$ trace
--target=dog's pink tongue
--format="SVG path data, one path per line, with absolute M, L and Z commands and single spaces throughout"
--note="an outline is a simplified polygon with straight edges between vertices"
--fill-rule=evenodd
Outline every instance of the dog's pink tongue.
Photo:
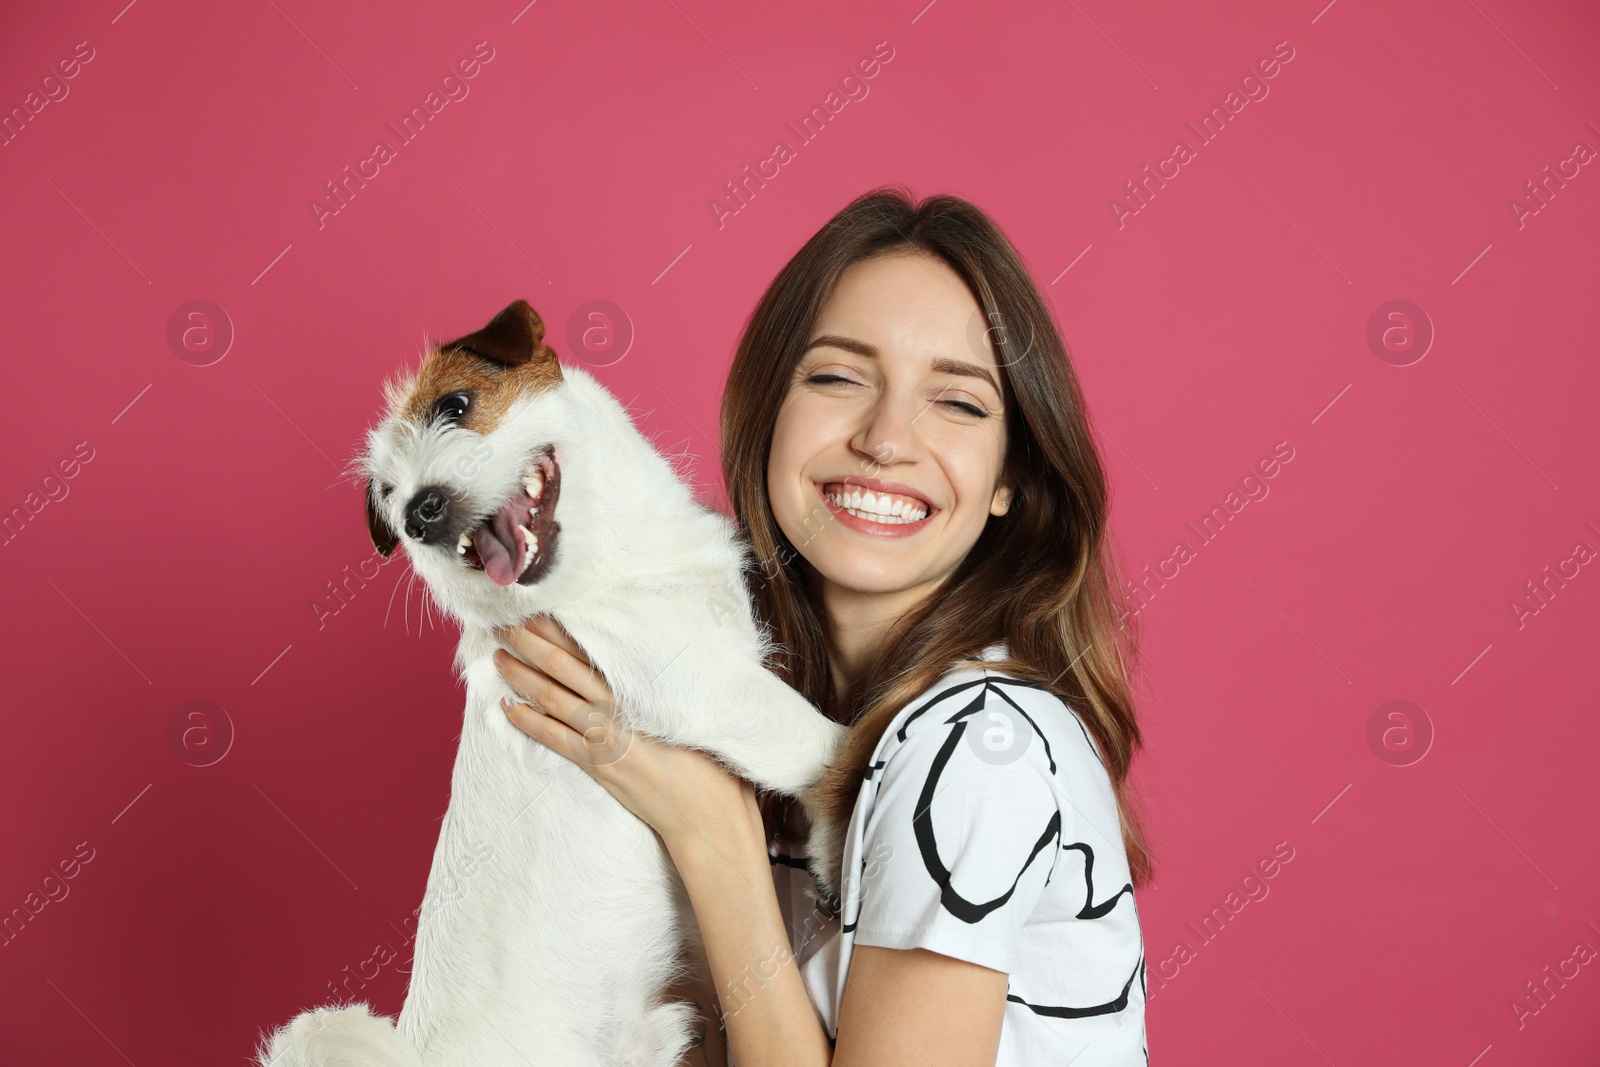
M 472 533 L 472 542 L 488 576 L 499 585 L 510 586 L 521 576 L 518 567 L 522 560 L 524 544 L 518 529 L 517 517 L 526 515 L 532 502 L 525 492 L 517 492 L 513 499 L 487 522 Z
M 504 513 L 496 515 L 492 521 L 472 532 L 472 542 L 488 576 L 499 585 L 508 586 L 514 583 L 518 576 L 514 569 L 521 556 L 514 531 L 501 529 L 509 525 L 502 521 Z

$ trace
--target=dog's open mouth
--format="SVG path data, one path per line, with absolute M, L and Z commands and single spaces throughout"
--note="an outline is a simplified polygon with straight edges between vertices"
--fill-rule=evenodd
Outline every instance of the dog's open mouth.
M 560 483 L 560 471 L 552 450 L 548 448 L 535 456 L 523 473 L 520 486 L 501 508 L 476 527 L 460 536 L 456 553 L 470 568 L 482 570 L 498 585 L 531 584 L 541 577 L 553 558 L 559 527 L 554 518 Z

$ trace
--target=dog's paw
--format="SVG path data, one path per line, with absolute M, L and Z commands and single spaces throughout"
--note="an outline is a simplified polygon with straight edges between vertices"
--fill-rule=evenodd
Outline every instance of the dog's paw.
M 393 1019 L 372 1013 L 366 1002 L 357 1002 L 346 1005 L 322 1007 L 301 1014 L 261 1043 L 256 1055 L 260 1067 L 331 1067 L 358 1062 L 376 1067 L 422 1067 L 422 1061 L 410 1044 L 397 1033 Z
M 819 815 L 808 802 L 807 807 L 811 822 L 811 828 L 806 847 L 808 866 L 817 885 L 819 906 L 827 913 L 837 914 L 842 880 L 842 866 L 844 842 L 849 823 Z

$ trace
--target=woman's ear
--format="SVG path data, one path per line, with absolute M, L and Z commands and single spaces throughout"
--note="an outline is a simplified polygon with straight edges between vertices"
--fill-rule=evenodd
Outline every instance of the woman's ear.
M 1003 479 L 997 486 L 992 497 L 989 513 L 994 516 L 1003 516 L 1009 511 L 1014 495 L 1014 488 L 1008 479 Z

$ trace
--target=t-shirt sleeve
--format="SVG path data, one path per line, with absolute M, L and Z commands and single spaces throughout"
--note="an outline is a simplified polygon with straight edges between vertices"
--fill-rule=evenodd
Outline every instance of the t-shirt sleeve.
M 951 702 L 910 725 L 905 740 L 887 752 L 871 813 L 863 829 L 860 909 L 854 933 L 855 944 L 905 949 L 922 948 L 1008 973 L 1016 969 L 1021 931 L 1038 902 L 1061 849 L 1062 817 L 1047 755 L 1037 736 L 1029 738 L 1027 720 L 1007 711 L 992 697 L 977 711 Z

